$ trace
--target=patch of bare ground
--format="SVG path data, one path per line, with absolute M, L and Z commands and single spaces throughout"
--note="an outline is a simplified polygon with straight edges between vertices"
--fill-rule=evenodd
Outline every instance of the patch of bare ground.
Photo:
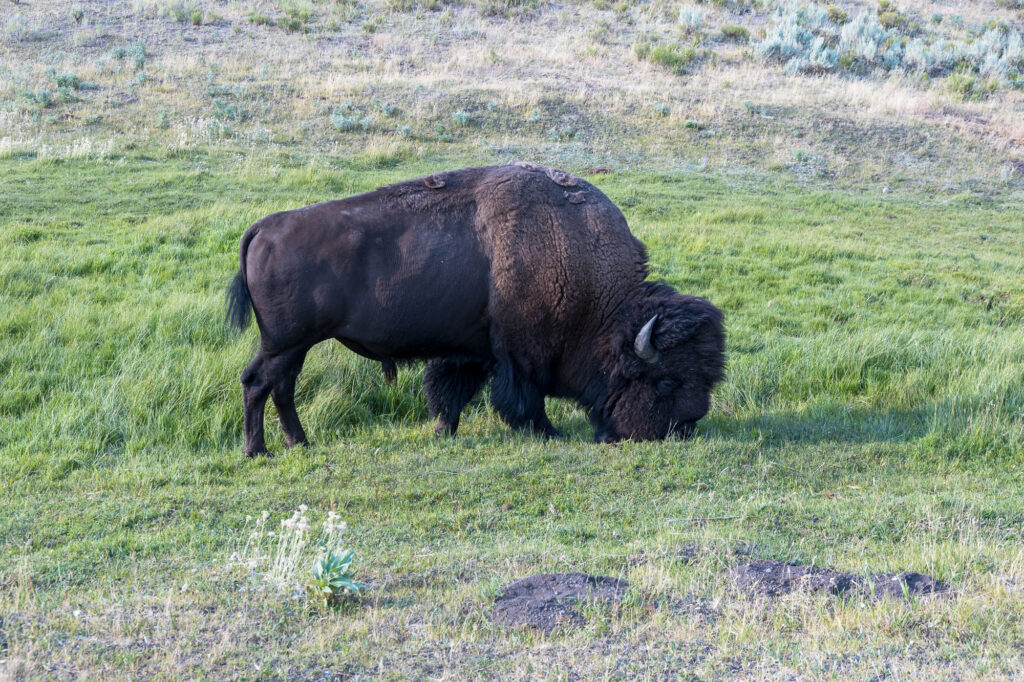
M 585 623 L 585 619 L 575 608 L 577 603 L 589 601 L 609 603 L 620 603 L 630 584 L 624 580 L 575 572 L 563 574 L 539 574 L 518 580 L 502 588 L 502 593 L 495 601 L 492 618 L 495 622 L 512 627 L 534 627 L 546 633 L 561 627 L 577 626 Z
M 760 560 L 730 568 L 728 575 L 738 589 L 749 594 L 770 597 L 776 597 L 793 592 L 820 593 L 842 596 L 856 596 L 866 599 L 898 598 L 906 599 L 947 593 L 949 589 L 947 585 L 928 576 L 913 572 L 860 575 L 807 566 L 796 565 L 778 561 Z

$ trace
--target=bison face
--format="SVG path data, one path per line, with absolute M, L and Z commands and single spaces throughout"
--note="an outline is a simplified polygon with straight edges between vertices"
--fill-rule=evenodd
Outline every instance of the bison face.
M 658 440 L 674 435 L 689 437 L 692 433 L 696 422 L 709 411 L 711 390 L 724 376 L 724 330 L 721 312 L 706 300 L 674 293 L 637 307 L 647 316 L 629 326 L 631 334 L 620 337 L 618 368 L 596 437 L 600 441 L 611 442 L 627 438 L 638 440 Z

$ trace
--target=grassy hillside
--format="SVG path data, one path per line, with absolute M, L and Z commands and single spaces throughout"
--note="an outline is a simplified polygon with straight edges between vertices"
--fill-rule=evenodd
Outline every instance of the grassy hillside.
M 509 0 L 23 2 L 0 9 L 0 679 L 303 679 L 365 678 L 635 679 L 1017 679 L 1024 675 L 1024 344 L 1024 102 L 1019 1 L 802 4 L 724 0 L 705 3 Z M 587 177 L 619 205 L 650 252 L 653 277 L 711 300 L 726 312 L 728 374 L 692 441 L 598 446 L 575 405 L 551 399 L 547 410 L 567 438 L 550 443 L 510 432 L 479 398 L 469 407 L 456 440 L 433 439 L 417 366 L 403 367 L 394 386 L 384 384 L 379 367 L 332 343 L 312 350 L 298 384 L 298 409 L 314 446 L 287 452 L 271 406 L 267 439 L 276 459 L 242 457 L 240 373 L 255 351 L 256 332 L 230 336 L 223 331 L 224 288 L 237 267 L 237 240 L 250 223 L 265 214 L 435 171 L 514 158 L 555 165 Z M 919 571 L 952 586 L 944 598 L 877 602 L 795 594 L 770 602 L 741 593 L 724 572 L 751 559 L 775 559 L 862 573 Z M 548 634 L 504 630 L 489 619 L 500 586 L 534 572 L 577 570 L 626 578 L 632 585 L 621 606 L 589 606 L 587 626 Z M 356 551 L 355 576 L 371 586 L 361 598 L 321 611 L 304 598 L 319 535 L 329 511 L 348 523 L 340 542 Z M 301 505 L 312 529 L 281 526 Z
M 254 349 L 255 332 L 232 338 L 222 333 L 223 287 L 236 266 L 236 240 L 251 220 L 273 210 L 358 191 L 459 161 L 429 159 L 379 170 L 358 162 L 252 164 L 233 156 L 201 154 L 173 161 L 124 156 L 115 162 L 12 160 L 2 161 L 2 394 L 0 432 L 0 612 L 4 666 L 16 676 L 135 675 L 312 678 L 339 671 L 368 676 L 659 676 L 670 670 L 710 676 L 1007 676 L 1021 672 L 1024 560 L 1021 542 L 1022 346 L 1022 207 L 1014 200 L 811 191 L 783 182 L 749 182 L 707 174 L 620 172 L 591 177 L 625 210 L 635 232 L 650 245 L 655 276 L 717 302 L 728 314 L 729 376 L 693 441 L 597 447 L 578 409 L 552 400 L 552 419 L 569 435 L 552 444 L 509 432 L 480 400 L 472 406 L 457 440 L 433 440 L 417 368 L 405 368 L 393 388 L 383 384 L 378 367 L 332 344 L 315 349 L 300 380 L 299 408 L 315 446 L 256 462 L 240 455 L 240 372 Z M 273 551 L 263 548 L 252 565 L 236 560 L 262 510 L 273 526 L 302 503 L 316 522 L 332 509 L 350 524 L 344 542 L 357 551 L 357 573 L 373 587 L 360 601 L 324 614 L 308 608 L 299 592 L 312 560 L 304 554 L 282 592 L 260 567 Z M 951 599 L 876 605 L 793 597 L 771 607 L 734 592 L 722 571 L 750 557 L 782 559 L 863 572 L 917 570 L 951 583 Z M 625 577 L 633 583 L 628 601 L 580 631 L 557 634 L 506 633 L 488 621 L 489 601 L 504 582 L 540 570 L 582 570 Z M 270 446 L 281 452 L 280 431 L 272 425 Z
M 104 158 L 137 148 L 159 157 L 214 147 L 334 155 L 373 152 L 400 156 L 469 154 L 505 162 L 512 156 L 541 157 L 557 166 L 674 169 L 710 168 L 746 173 L 760 170 L 844 186 L 924 185 L 948 191 L 1019 192 L 1024 182 L 1024 12 L 1018 0 L 905 0 L 878 4 L 849 0 L 827 3 L 721 0 L 695 3 L 660 0 L 580 0 L 561 4 L 544 0 L 261 0 L 257 1 L 161 0 L 59 2 L 40 0 L 9 5 L 0 16 L 0 156 Z

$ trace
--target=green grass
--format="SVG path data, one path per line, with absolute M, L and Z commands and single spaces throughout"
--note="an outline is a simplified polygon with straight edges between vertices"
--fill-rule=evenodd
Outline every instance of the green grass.
M 272 407 L 268 410 L 269 444 L 281 457 L 251 461 L 242 456 L 239 374 L 255 350 L 256 333 L 229 337 L 222 329 L 224 287 L 237 267 L 237 238 L 261 215 L 480 159 L 325 157 L 310 161 L 222 152 L 156 160 L 140 154 L 104 161 L 0 160 L 0 668 L 14 677 L 309 678 L 331 672 L 370 677 L 534 677 L 869 678 L 1012 678 L 1024 670 L 1022 451 L 1024 447 L 1024 213 L 1018 200 L 979 195 L 867 194 L 710 174 L 619 172 L 589 178 L 623 208 L 635 233 L 650 247 L 653 276 L 714 301 L 728 315 L 728 376 L 693 441 L 595 446 L 583 414 L 569 403 L 548 401 L 552 419 L 568 436 L 551 444 L 511 432 L 477 399 L 455 440 L 433 440 L 417 367 L 403 368 L 395 386 L 384 385 L 378 367 L 333 344 L 314 349 L 300 378 L 298 405 L 314 447 L 285 453 Z M 246 538 L 246 516 L 269 510 L 274 524 L 301 503 L 347 520 L 357 579 L 372 585 L 363 599 L 324 613 L 262 588 L 228 559 Z M 915 570 L 949 582 L 956 592 L 950 599 L 873 605 L 794 596 L 770 608 L 733 592 L 723 570 L 754 556 L 867 572 Z M 489 621 L 489 603 L 501 585 L 532 572 L 578 570 L 626 577 L 634 584 L 623 606 L 596 610 L 585 629 L 551 635 L 503 631 Z M 694 544 L 697 558 L 683 562 L 678 552 Z
M 634 44 L 634 51 L 638 59 L 651 62 L 659 65 L 676 74 L 683 74 L 701 57 L 695 45 L 686 46 L 678 42 L 663 43 L 645 41 Z

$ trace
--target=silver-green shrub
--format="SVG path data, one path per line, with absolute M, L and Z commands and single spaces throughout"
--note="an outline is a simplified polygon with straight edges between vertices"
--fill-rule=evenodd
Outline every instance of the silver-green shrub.
M 703 25 L 703 13 L 699 8 L 685 5 L 679 8 L 678 21 L 679 25 L 684 29 L 688 31 L 697 31 L 701 29 Z
M 977 36 L 954 40 L 936 33 L 925 34 L 920 27 L 909 30 L 902 22 L 889 28 L 883 26 L 875 12 L 865 10 L 843 25 L 837 24 L 825 8 L 815 3 L 786 2 L 780 6 L 764 39 L 754 46 L 754 52 L 762 60 L 781 64 L 786 74 L 846 72 L 864 75 L 897 72 L 943 76 L 956 72 L 973 74 L 1017 87 L 1024 86 L 1024 40 L 1017 28 L 1007 25 L 989 27 Z

